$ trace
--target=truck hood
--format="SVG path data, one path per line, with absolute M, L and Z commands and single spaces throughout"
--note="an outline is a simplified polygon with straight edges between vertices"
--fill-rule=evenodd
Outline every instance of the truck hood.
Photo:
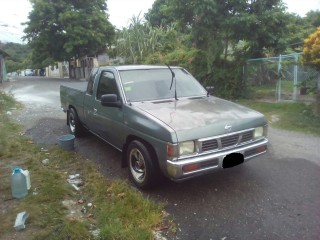
M 265 125 L 266 121 L 262 114 L 243 106 L 215 97 L 202 97 L 204 98 L 192 99 L 185 99 L 157 102 L 150 102 L 134 103 L 134 105 L 144 111 L 147 115 L 151 115 L 164 123 L 175 131 L 179 141 L 183 141 L 208 137 L 234 132 Z M 227 126 L 231 126 L 231 131 Z

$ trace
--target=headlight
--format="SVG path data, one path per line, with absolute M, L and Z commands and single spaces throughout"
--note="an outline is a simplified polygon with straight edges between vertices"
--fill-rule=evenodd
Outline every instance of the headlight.
M 185 155 L 191 154 L 195 152 L 195 145 L 194 141 L 187 141 L 189 142 L 185 142 L 179 143 L 179 154 L 180 156 Z
M 255 127 L 254 136 L 255 139 L 260 138 L 264 136 L 264 131 L 263 127 L 257 127 L 256 129 Z

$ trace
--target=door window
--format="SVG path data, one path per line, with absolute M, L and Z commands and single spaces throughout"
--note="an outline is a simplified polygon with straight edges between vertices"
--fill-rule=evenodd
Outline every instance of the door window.
M 98 68 L 93 68 L 91 71 L 88 82 L 87 89 L 87 94 L 92 95 L 93 93 L 93 86 L 94 80 L 98 71 Z
M 97 100 L 101 100 L 101 96 L 105 94 L 116 94 L 118 97 L 119 99 L 118 89 L 115 78 L 113 73 L 109 72 L 102 72 L 100 77 L 97 92 Z

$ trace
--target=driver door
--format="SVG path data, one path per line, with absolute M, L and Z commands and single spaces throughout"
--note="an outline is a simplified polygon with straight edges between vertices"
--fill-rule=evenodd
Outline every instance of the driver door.
M 100 76 L 99 81 L 97 86 L 96 97 L 93 103 L 93 111 L 92 126 L 89 127 L 94 131 L 94 133 L 99 136 L 112 145 L 120 149 L 122 148 L 123 138 L 123 113 L 122 108 L 101 106 L 101 99 L 102 95 L 109 94 L 116 94 L 119 100 L 121 101 L 119 87 L 116 80 L 115 75 L 112 71 L 103 71 Z

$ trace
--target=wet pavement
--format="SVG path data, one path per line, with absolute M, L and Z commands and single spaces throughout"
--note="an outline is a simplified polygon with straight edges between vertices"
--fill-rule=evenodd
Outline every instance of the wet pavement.
M 245 164 L 185 182 L 181 183 L 174 183 L 167 181 L 156 189 L 143 193 L 148 197 L 165 204 L 167 212 L 172 216 L 177 224 L 177 234 L 167 238 L 188 240 L 199 239 L 213 240 L 248 239 L 318 239 L 320 234 L 320 149 L 320 138 L 304 134 L 270 128 L 269 134 L 270 144 L 268 154 Z M 6 91 L 10 92 L 26 106 L 20 113 L 13 113 L 13 117 L 25 126 L 26 134 L 32 138 L 34 142 L 44 145 L 52 145 L 57 144 L 57 139 L 60 135 L 68 133 L 68 129 L 66 125 L 66 115 L 60 110 L 59 88 L 60 84 L 71 80 L 67 79 L 54 79 L 31 77 L 25 77 L 4 84 Z M 121 154 L 92 135 L 75 140 L 75 151 L 91 161 L 97 163 L 97 167 L 106 177 L 127 180 L 127 170 L 120 167 Z

